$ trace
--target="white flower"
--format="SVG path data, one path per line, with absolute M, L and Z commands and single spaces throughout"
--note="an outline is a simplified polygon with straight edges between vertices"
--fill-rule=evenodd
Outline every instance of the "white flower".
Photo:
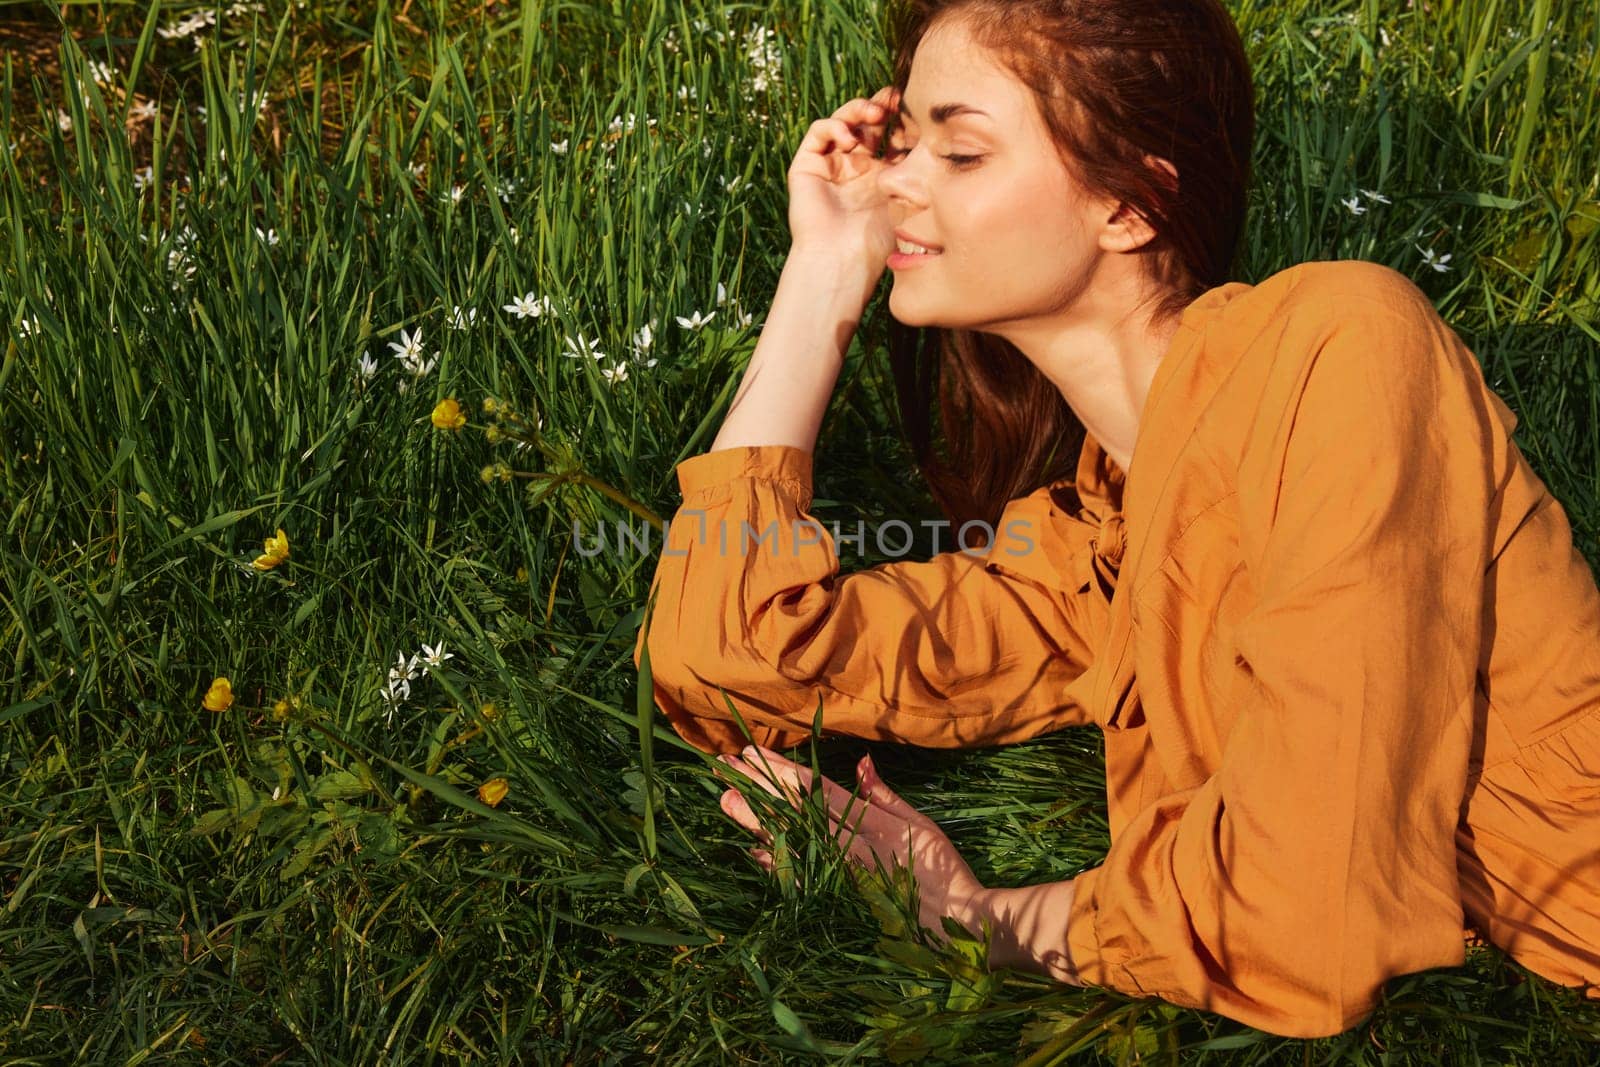
M 141 193 L 153 180 L 153 169 L 150 165 L 135 170 L 132 176 L 132 180 L 136 191 Z
M 276 246 L 279 242 L 279 238 L 274 228 L 270 228 L 264 232 L 259 227 L 255 227 L 255 232 L 258 238 L 266 243 L 270 246 Z
M 1425 249 L 1418 245 L 1418 249 L 1422 252 L 1424 265 L 1432 267 L 1436 272 L 1445 272 L 1452 269 L 1447 265 L 1453 254 L 1446 254 L 1439 257 L 1431 247 Z
M 653 330 L 654 320 L 637 330 L 631 339 L 633 347 L 641 354 L 649 350 L 653 343 Z
M 419 180 L 423 178 L 426 167 L 425 161 L 409 165 L 408 169 L 413 178 Z
M 38 332 L 38 320 L 33 317 L 26 317 L 20 321 L 18 329 L 20 335 L 26 337 Z
M 451 328 L 459 330 L 465 329 L 474 324 L 477 312 L 477 308 L 470 308 L 464 309 L 458 305 L 453 308 L 452 316 L 448 324 Z
M 681 316 L 674 316 L 680 326 L 690 329 L 699 329 L 708 324 L 714 317 L 717 312 L 713 312 L 702 319 L 699 312 L 695 312 L 692 317 L 688 318 Z
M 99 85 L 106 86 L 110 84 L 114 75 L 112 68 L 101 60 L 90 59 L 87 64 L 92 78 Z
M 1379 192 L 1373 190 L 1361 189 L 1360 192 L 1371 200 L 1387 204 L 1391 203 L 1391 200 Z
M 390 669 L 389 676 L 391 680 L 402 679 L 406 681 L 414 680 L 418 677 L 419 658 L 413 654 L 409 659 L 402 653 L 397 653 L 397 665 Z
M 509 232 L 514 246 L 515 245 L 519 244 L 521 235 L 516 226 L 510 226 Z
M 357 370 L 360 380 L 363 384 L 370 381 L 375 375 L 378 369 L 378 364 L 370 355 L 369 351 L 363 351 Z
M 73 124 L 71 116 L 67 111 L 57 108 L 57 118 L 58 128 L 63 132 L 71 132 Z
M 281 785 L 274 788 L 271 799 L 275 801 L 280 799 L 282 787 Z
M 570 138 L 561 140 L 559 143 L 552 142 L 550 146 L 550 150 L 553 154 L 560 155 L 567 155 Z
M 268 101 L 268 92 L 264 87 L 252 101 L 247 102 L 243 89 L 235 95 L 238 106 L 238 110 L 242 114 L 249 110 L 253 110 L 253 117 L 258 120 Z
M 511 198 L 518 190 L 520 183 L 514 179 L 501 179 L 497 186 L 497 192 L 502 202 L 509 203 Z
M 437 365 L 437 357 L 428 359 L 422 346 L 421 330 L 420 326 L 414 336 L 403 330 L 401 334 L 403 343 L 389 342 L 389 346 L 394 350 L 395 358 L 401 360 L 403 366 L 414 378 L 420 378 L 430 372 Z M 407 385 L 401 382 L 398 390 L 403 393 Z
M 777 34 L 761 26 L 755 26 L 745 34 L 746 55 L 751 66 L 757 72 L 748 85 L 751 90 L 757 92 L 766 90 L 770 83 L 779 79 L 782 63 L 782 51 L 777 42 Z
M 409 698 L 410 692 L 409 683 L 404 681 L 391 681 L 380 689 L 380 695 L 388 707 L 385 716 L 386 724 L 392 725 L 393 716 L 400 703 Z
M 697 99 L 697 87 L 690 85 L 681 85 L 677 94 L 680 101 L 684 101 Z
M 724 306 L 727 302 L 727 296 L 725 286 L 720 281 L 717 285 L 717 298 L 716 302 L 718 307 Z
M 601 372 L 609 384 L 613 386 L 622 381 L 626 380 L 628 376 L 628 370 L 626 364 L 619 364 L 613 367 L 602 368 Z
M 445 644 L 442 640 L 436 647 L 424 643 L 422 647 L 422 661 L 430 667 L 437 668 L 441 667 L 446 660 L 454 658 L 453 654 L 445 651 Z
M 1368 209 L 1361 205 L 1357 197 L 1352 196 L 1350 199 L 1339 201 L 1350 210 L 1353 215 L 1360 215 Z
M 738 328 L 744 328 L 750 326 L 753 322 L 754 316 L 750 313 L 741 310 L 732 313 L 732 320 Z
M 464 193 L 464 186 L 458 185 L 453 185 L 449 193 L 440 195 L 441 202 L 448 201 L 453 205 L 458 205 L 460 202 Z
M 740 184 L 742 180 L 742 175 L 735 175 L 731 180 L 726 178 L 720 179 L 724 188 L 725 192 L 732 193 Z
M 215 11 L 204 10 L 169 27 L 158 28 L 157 33 L 167 39 L 188 37 L 203 28 L 214 23 L 216 18 Z
M 173 248 L 168 251 L 167 265 L 168 270 L 174 273 L 181 271 L 185 278 L 191 277 L 195 274 L 196 267 L 188 253 L 181 248 Z
M 421 327 L 414 335 L 402 328 L 401 333 L 401 342 L 388 342 L 390 348 L 394 351 L 395 357 L 408 365 L 414 365 L 423 355 Z
M 605 353 L 598 348 L 598 339 L 587 342 L 580 331 L 576 344 L 571 337 L 563 336 L 568 351 L 562 354 L 569 358 L 581 358 L 586 355 L 598 360 L 605 358 Z
M 536 297 L 534 292 L 530 291 L 521 297 L 514 298 L 511 304 L 503 305 L 502 310 L 516 314 L 519 318 L 538 317 L 547 312 L 553 313 L 554 309 L 548 297 Z

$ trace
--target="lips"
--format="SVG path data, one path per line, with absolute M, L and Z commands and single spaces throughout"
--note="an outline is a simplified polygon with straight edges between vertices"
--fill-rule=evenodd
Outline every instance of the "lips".
M 936 246 L 913 235 L 897 229 L 894 232 L 895 237 L 899 240 L 919 246 L 931 253 L 936 253 L 942 251 L 942 247 Z

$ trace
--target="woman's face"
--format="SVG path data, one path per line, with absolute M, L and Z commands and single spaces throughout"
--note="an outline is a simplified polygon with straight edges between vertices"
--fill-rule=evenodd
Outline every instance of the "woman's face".
M 1091 202 L 1068 172 L 1026 88 L 973 43 L 960 20 L 946 20 L 934 26 L 918 45 L 902 99 L 900 128 L 892 128 L 878 180 L 894 227 L 940 253 L 916 258 L 906 267 L 892 260 L 891 314 L 906 325 L 972 329 L 1001 333 L 1030 319 L 1061 316 L 1089 288 L 1106 254 L 1098 243 L 1099 229 L 1116 208 Z M 947 104 L 962 104 L 986 114 L 958 114 L 937 123 L 930 112 Z

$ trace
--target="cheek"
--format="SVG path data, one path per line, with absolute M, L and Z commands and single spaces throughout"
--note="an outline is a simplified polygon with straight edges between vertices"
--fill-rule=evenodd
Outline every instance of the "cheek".
M 951 235 L 947 243 L 954 246 L 963 260 L 988 263 L 998 260 L 1016 263 L 1060 263 L 1064 254 L 1072 256 L 1085 237 L 1081 219 L 1070 210 L 1066 192 L 1053 183 L 1036 180 L 1016 180 L 997 173 L 972 180 L 969 187 L 952 196 L 946 206 L 951 216 Z

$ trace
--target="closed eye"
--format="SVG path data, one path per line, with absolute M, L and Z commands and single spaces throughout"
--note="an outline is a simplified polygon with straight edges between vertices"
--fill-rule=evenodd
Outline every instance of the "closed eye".
M 955 154 L 946 154 L 939 157 L 948 161 L 953 169 L 963 169 L 974 165 L 983 158 L 983 156 Z M 895 159 L 910 153 L 911 149 L 889 147 L 885 153 L 885 159 Z

